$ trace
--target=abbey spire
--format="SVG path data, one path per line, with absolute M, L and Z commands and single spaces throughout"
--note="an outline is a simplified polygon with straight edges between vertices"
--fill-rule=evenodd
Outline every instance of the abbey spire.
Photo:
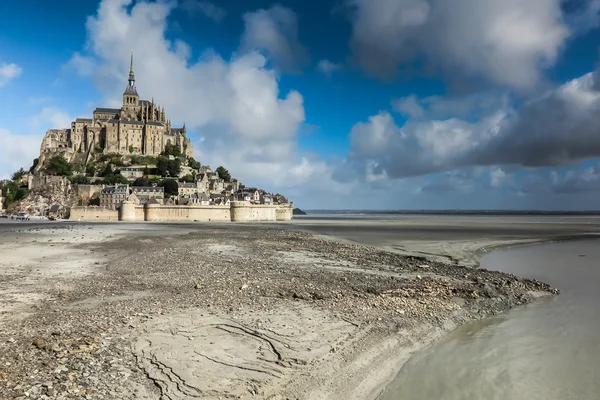
M 129 86 L 135 87 L 135 81 L 133 65 L 133 48 L 131 51 L 130 62 L 129 79 Z
M 131 51 L 128 84 L 127 88 L 125 89 L 124 96 L 127 95 L 134 96 L 139 98 L 135 85 L 135 80 L 133 64 L 133 48 Z M 126 101 L 124 97 L 124 104 L 134 102 L 137 106 L 137 99 L 133 99 L 128 96 Z

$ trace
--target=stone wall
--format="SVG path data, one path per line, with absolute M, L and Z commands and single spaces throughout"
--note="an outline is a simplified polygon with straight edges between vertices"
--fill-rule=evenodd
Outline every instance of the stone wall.
M 88 207 L 81 207 L 72 207 L 70 210 L 70 215 L 69 219 L 77 221 L 119 221 L 119 215 L 118 211 L 105 208 L 92 206 Z
M 56 176 L 46 175 L 42 173 L 34 174 L 28 184 L 30 190 L 39 190 L 47 188 L 47 186 L 53 186 L 60 187 L 61 190 L 70 187 L 70 183 L 66 177 L 62 176 Z
M 150 205 L 146 205 L 145 210 L 145 221 L 166 221 L 181 222 L 185 221 L 190 222 L 231 222 L 231 211 L 229 206 L 208 206 L 194 205 L 188 206 Z
M 232 202 L 230 206 L 205 206 L 197 205 L 185 206 L 148 204 L 141 206 L 125 200 L 118 211 L 97 207 L 72 207 L 71 212 L 71 219 L 85 221 L 107 221 L 140 222 L 247 222 L 274 221 L 288 221 L 292 219 L 292 206 L 284 206 L 254 205 L 247 202 Z
M 277 206 L 261 205 L 256 205 L 243 201 L 231 202 L 231 222 L 272 221 L 276 221 L 276 210 Z

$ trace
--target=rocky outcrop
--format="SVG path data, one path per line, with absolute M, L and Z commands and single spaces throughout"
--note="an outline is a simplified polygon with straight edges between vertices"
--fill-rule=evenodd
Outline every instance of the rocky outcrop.
M 48 178 L 52 179 L 45 179 L 43 184 L 35 185 L 30 194 L 15 207 L 16 211 L 20 211 L 27 212 L 33 215 L 41 215 L 46 210 L 52 206 L 58 204 L 62 208 L 67 209 L 77 204 L 78 198 L 74 188 L 66 177 L 59 177 L 53 176 Z

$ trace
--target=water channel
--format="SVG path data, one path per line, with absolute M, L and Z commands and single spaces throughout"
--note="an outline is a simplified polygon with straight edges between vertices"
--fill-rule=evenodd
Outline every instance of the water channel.
M 381 395 L 380 400 L 560 400 L 587 400 L 600 399 L 600 240 L 586 240 L 526 247 L 495 252 L 485 256 L 480 264 L 485 268 L 504 271 L 546 282 L 561 290 L 561 295 L 459 328 L 445 340 L 418 354 L 405 365 L 397 377 Z

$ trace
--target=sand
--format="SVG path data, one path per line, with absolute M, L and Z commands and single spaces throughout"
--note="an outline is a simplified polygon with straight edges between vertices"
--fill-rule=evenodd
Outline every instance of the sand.
M 563 229 L 528 229 L 529 237 L 517 229 L 505 237 L 483 236 L 479 227 L 469 236 L 464 222 L 440 224 L 439 242 L 430 222 L 352 222 L 318 222 L 299 220 L 281 230 L 281 225 L 65 224 L 0 224 L 0 397 L 17 398 L 27 395 L 49 398 L 146 398 L 150 399 L 221 398 L 374 399 L 410 357 L 461 324 L 523 304 L 552 291 L 540 283 L 456 266 L 488 248 L 564 237 L 565 232 L 573 237 L 592 233 L 595 225 L 571 224 Z M 290 232 L 299 228 L 321 235 L 336 234 L 337 239 Z M 379 249 L 350 244 L 355 241 L 368 244 L 378 240 Z M 428 255 L 430 260 L 409 257 L 405 255 Z M 451 235 L 451 230 L 462 229 L 461 235 Z M 421 240 L 402 240 L 411 234 Z

